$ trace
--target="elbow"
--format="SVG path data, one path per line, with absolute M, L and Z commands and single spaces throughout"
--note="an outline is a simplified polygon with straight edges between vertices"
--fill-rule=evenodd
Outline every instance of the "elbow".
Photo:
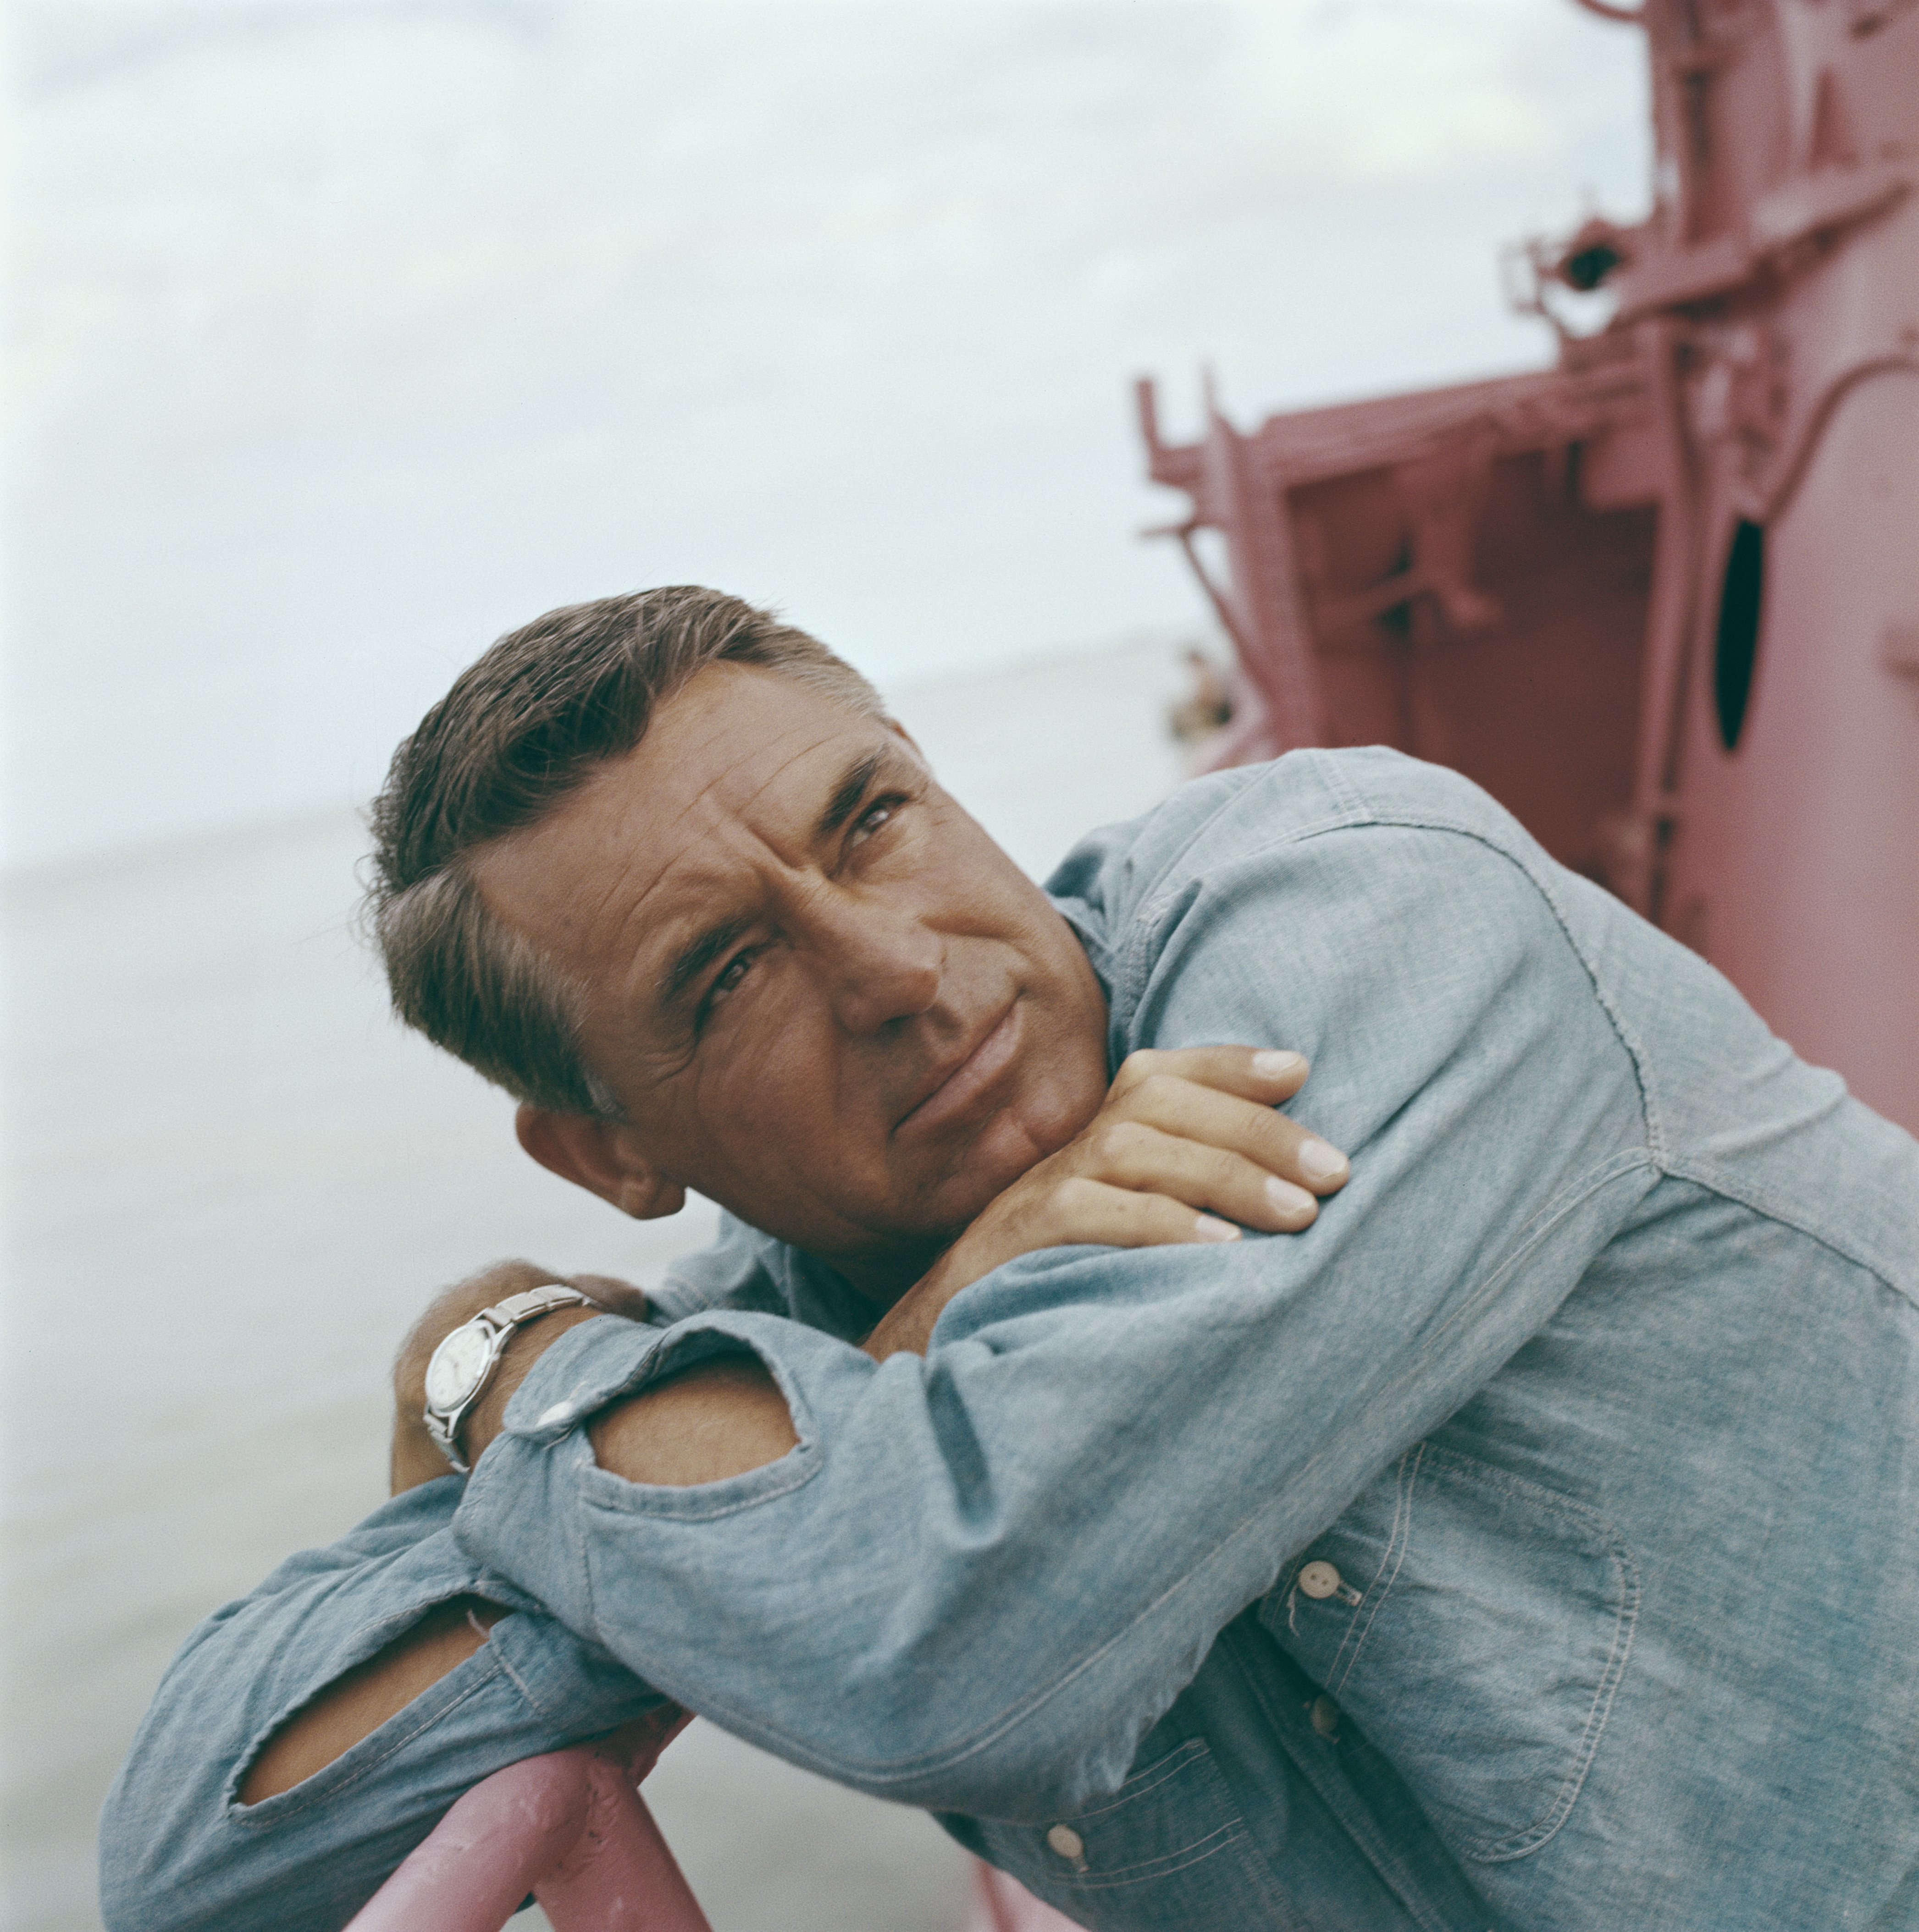
M 124 1766 L 109 1794 L 100 1822 L 97 1872 L 100 1916 L 107 1932 L 173 1932 L 205 1924 L 210 1833 L 196 1828 L 187 1808 L 178 1803 L 178 1792 L 135 1758 Z

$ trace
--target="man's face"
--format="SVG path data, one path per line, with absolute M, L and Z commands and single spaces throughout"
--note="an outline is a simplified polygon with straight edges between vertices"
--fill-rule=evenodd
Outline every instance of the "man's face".
M 586 988 L 582 1048 L 631 1121 L 609 1137 L 634 1169 L 704 1193 L 757 1226 L 839 1265 L 868 1293 L 895 1295 L 999 1192 L 1090 1120 L 1106 1090 L 1105 997 L 1075 937 L 1041 893 L 933 779 L 913 746 L 896 730 L 776 674 L 724 664 L 706 668 L 658 710 L 637 748 L 598 770 L 542 820 L 484 850 L 475 872 L 489 908 Z

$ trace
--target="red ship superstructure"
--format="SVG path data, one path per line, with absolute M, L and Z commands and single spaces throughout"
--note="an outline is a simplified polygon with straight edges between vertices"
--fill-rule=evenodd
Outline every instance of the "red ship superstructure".
M 1591 219 L 1568 239 L 1514 251 L 1514 298 L 1557 331 L 1559 365 L 1551 371 L 1275 416 L 1242 434 L 1208 398 L 1204 436 L 1183 446 L 1160 441 L 1152 385 L 1139 386 L 1152 476 L 1188 494 L 1191 514 L 1166 531 L 1180 540 L 1236 649 L 1235 716 L 1201 754 L 1202 770 L 1312 744 L 1384 742 L 1456 766 L 1499 796 L 1560 860 L 1596 878 L 1721 967 L 1806 1058 L 1837 1067 L 1868 1103 L 1919 1131 L 1919 4 L 1914 0 L 1648 0 L 1638 12 L 1582 0 L 1589 10 L 1644 28 L 1651 62 L 1657 160 L 1653 214 L 1636 226 Z M 1225 572 L 1209 572 L 1193 538 L 1208 529 L 1224 538 Z M 1603 326 L 1582 335 L 1573 317 L 1596 301 L 1611 305 Z

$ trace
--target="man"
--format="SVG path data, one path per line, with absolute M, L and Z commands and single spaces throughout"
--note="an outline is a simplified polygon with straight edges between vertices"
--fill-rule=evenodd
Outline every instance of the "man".
M 1915 1400 L 1919 1388 L 1919 1148 L 1774 1041 L 1723 980 L 1542 853 L 1463 780 L 1384 752 L 1309 753 L 1189 785 L 1141 822 L 1094 834 L 1038 893 L 956 808 L 859 681 L 811 640 L 716 593 L 679 590 L 562 610 L 494 646 L 403 747 L 379 807 L 376 920 L 400 1012 L 514 1093 L 527 1150 L 634 1215 L 670 1214 L 696 1187 L 734 1216 L 720 1245 L 665 1285 L 643 1323 L 566 1306 L 517 1326 L 476 1407 L 435 1413 L 471 1477 L 452 1476 L 421 1421 L 427 1354 L 477 1309 L 545 1276 L 500 1270 L 431 1310 L 396 1376 L 395 1500 L 332 1549 L 298 1557 L 189 1640 L 136 1742 L 103 1829 L 104 1909 L 113 1927 L 339 1924 L 463 1788 L 505 1762 L 611 1727 L 666 1695 L 828 1776 L 937 1811 L 953 1834 L 1094 1928 L 1881 1927 L 1919 1924 Z M 1304 1073 L 1311 1056 L 1310 1136 L 1281 1112 Z

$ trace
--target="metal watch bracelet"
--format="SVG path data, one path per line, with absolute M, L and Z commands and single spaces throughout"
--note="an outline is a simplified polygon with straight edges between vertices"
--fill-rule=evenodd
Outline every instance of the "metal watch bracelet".
M 457 1472 L 467 1474 L 470 1468 L 459 1447 L 459 1431 L 474 1406 L 490 1385 L 511 1336 L 518 1328 L 558 1308 L 577 1306 L 597 1309 L 598 1304 L 574 1288 L 551 1282 L 505 1298 L 451 1329 L 437 1346 L 428 1363 L 425 1378 L 427 1400 L 422 1419 L 427 1432 Z M 454 1383 L 439 1401 L 435 1400 L 436 1382 Z

